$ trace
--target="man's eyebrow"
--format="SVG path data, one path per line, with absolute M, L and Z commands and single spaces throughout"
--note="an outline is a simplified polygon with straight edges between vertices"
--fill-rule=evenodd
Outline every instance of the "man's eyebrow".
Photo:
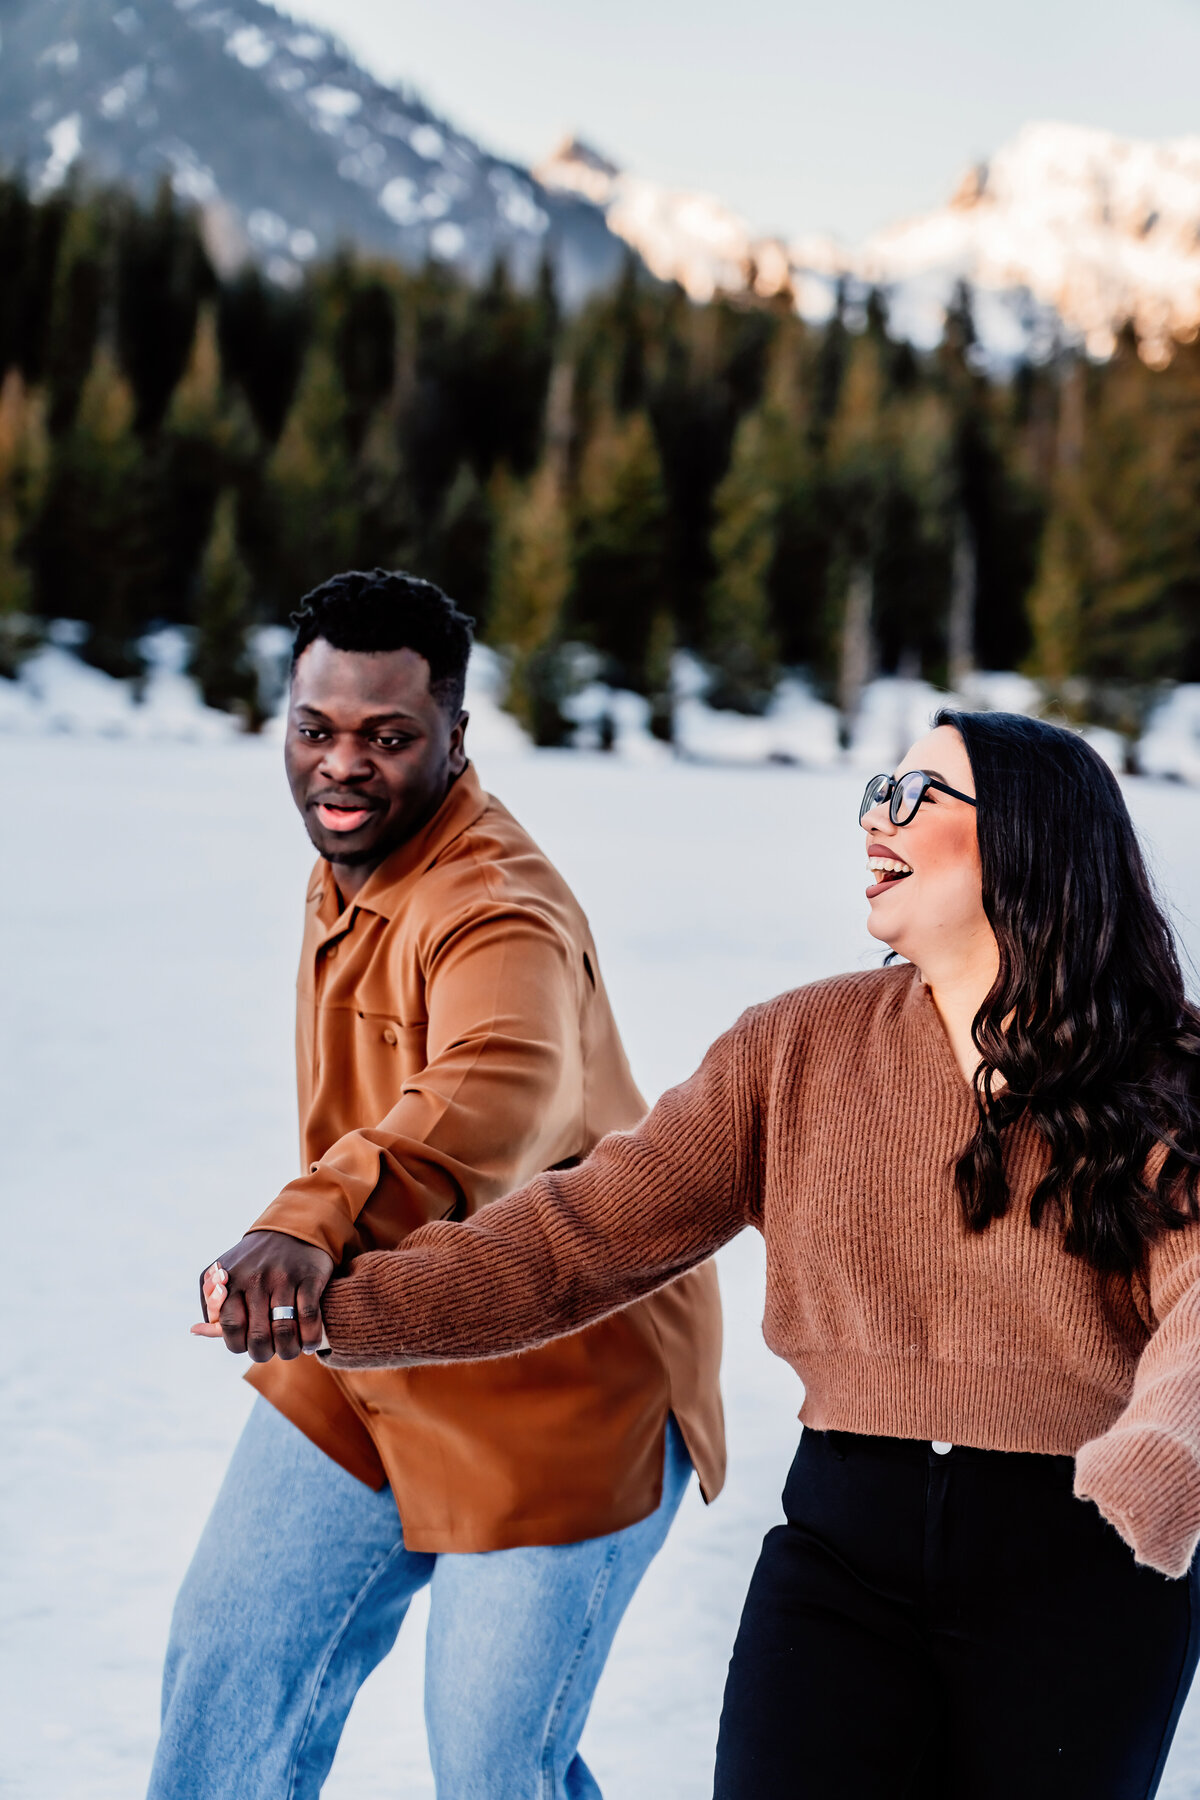
M 358 724 L 357 729 L 364 731 L 377 728 L 385 724 L 397 721 L 419 726 L 420 722 L 415 716 L 398 709 L 391 711 L 369 716 Z M 307 714 L 326 723 L 331 723 L 327 715 L 316 706 L 306 702 L 297 702 L 295 711 Z

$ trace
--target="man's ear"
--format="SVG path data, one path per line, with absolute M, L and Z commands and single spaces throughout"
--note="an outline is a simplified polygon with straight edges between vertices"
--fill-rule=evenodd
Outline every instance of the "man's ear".
M 469 722 L 469 714 L 464 709 L 459 714 L 451 730 L 449 749 L 449 763 L 452 774 L 456 777 L 461 774 L 467 763 L 467 757 L 464 744 L 466 730 Z

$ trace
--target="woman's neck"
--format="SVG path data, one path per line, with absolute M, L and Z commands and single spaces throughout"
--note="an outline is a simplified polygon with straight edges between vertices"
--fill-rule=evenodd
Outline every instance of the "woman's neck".
M 998 968 L 998 952 L 990 930 L 965 949 L 960 947 L 954 954 L 932 956 L 920 964 L 920 973 L 929 989 L 957 1062 L 966 1081 L 972 1081 L 980 1059 L 971 1031 L 974 1019 L 994 983 Z

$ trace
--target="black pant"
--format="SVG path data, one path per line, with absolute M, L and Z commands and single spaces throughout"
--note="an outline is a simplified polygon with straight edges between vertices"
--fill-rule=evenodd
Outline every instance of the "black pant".
M 728 1675 L 717 1756 L 715 1800 L 1147 1800 L 1155 1792 L 1200 1649 L 1200 1591 L 1196 1571 L 1175 1582 L 1135 1563 L 1131 1552 L 1093 1506 L 1073 1498 L 1071 1458 L 954 1448 L 943 1456 L 926 1443 L 806 1430 L 783 1492 L 787 1523 L 768 1532 L 747 1598 Z

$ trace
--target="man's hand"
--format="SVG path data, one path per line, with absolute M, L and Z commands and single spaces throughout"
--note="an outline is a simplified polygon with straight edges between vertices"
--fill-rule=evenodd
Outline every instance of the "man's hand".
M 237 1246 L 217 1259 L 227 1278 L 227 1288 L 216 1311 L 219 1324 L 192 1328 L 195 1335 L 222 1335 L 227 1348 L 236 1355 L 247 1351 L 254 1362 L 267 1362 L 275 1354 L 288 1361 L 305 1351 L 316 1351 L 322 1340 L 320 1299 L 335 1266 L 329 1253 L 279 1231 L 257 1231 L 247 1234 Z M 206 1319 L 210 1317 L 208 1299 L 212 1284 L 210 1264 L 200 1276 L 201 1299 Z M 294 1307 L 292 1319 L 272 1319 L 273 1308 Z

